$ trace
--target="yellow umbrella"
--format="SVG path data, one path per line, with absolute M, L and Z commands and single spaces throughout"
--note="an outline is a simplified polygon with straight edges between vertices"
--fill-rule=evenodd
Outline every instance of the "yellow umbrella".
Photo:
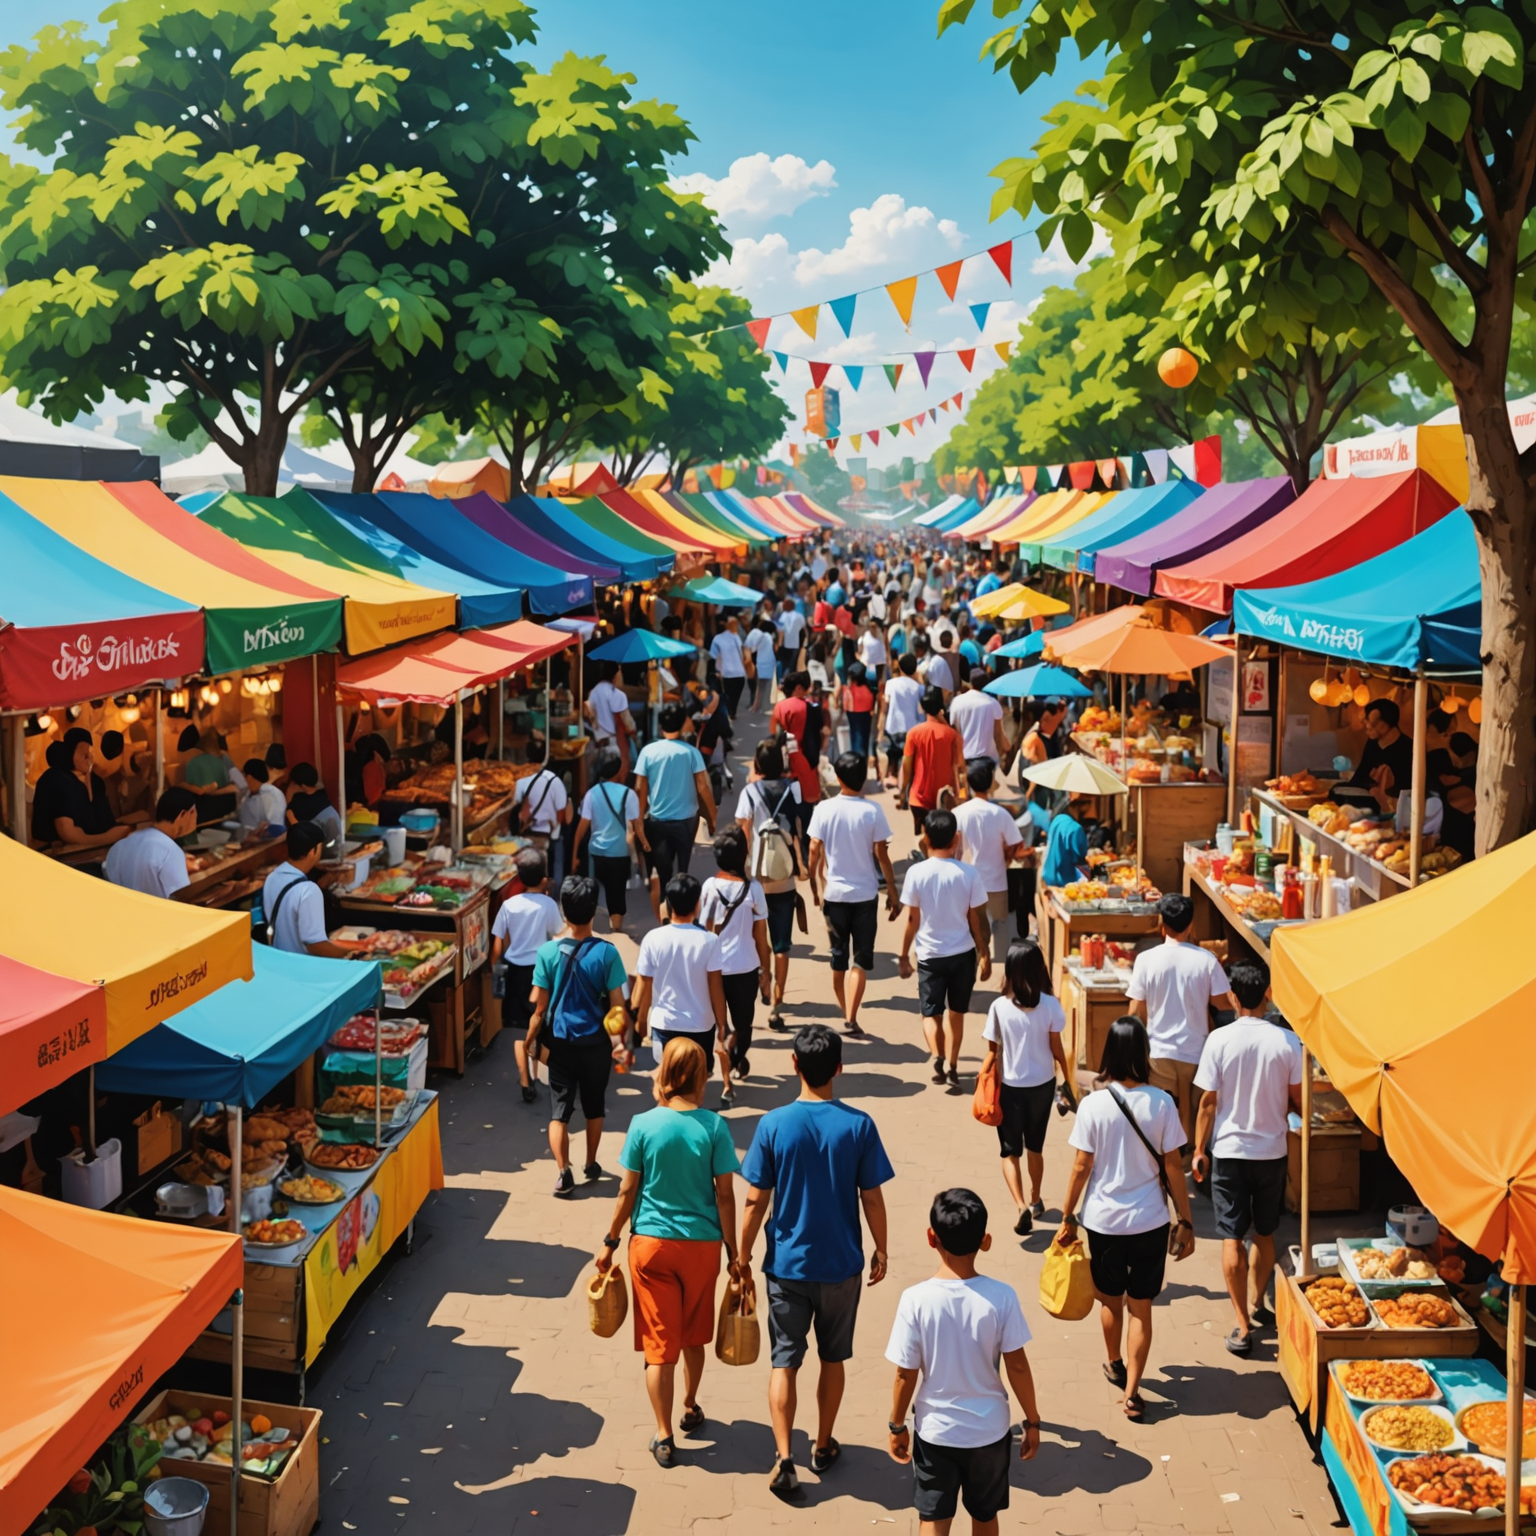
M 1010 598 L 1007 604 L 993 613 L 993 617 L 1004 622 L 1020 622 L 1035 617 L 1049 617 L 1069 611 L 1070 604 L 1027 587 L 1020 587 Z M 973 615 L 976 610 L 972 604 Z
M 1021 583 L 1012 582 L 973 599 L 969 605 L 973 618 L 989 618 L 998 614 L 1013 597 L 1026 590 Z

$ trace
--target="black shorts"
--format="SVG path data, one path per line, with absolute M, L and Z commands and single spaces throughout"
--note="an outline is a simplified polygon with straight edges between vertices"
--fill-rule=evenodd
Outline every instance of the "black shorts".
M 916 1508 L 920 1521 L 936 1522 L 954 1519 L 960 1501 L 974 1521 L 986 1523 L 1009 1505 L 1009 1476 L 1012 1453 L 1010 1433 L 988 1445 L 977 1447 L 951 1447 L 931 1444 L 913 1434 L 912 1447 Z
M 572 1119 L 579 1096 L 583 1118 L 589 1122 L 604 1118 L 606 1089 L 612 1068 L 612 1043 L 605 1031 L 601 1038 L 591 1041 L 574 1041 L 551 1037 L 546 1040 L 552 1120 L 567 1123 Z
M 722 974 L 722 982 L 732 1035 L 731 1044 L 731 1058 L 734 1069 L 748 1053 L 752 1042 L 755 1008 L 760 992 L 760 971 L 756 969 L 748 973 Z
M 1163 1285 L 1170 1228 L 1165 1224 L 1150 1231 L 1134 1234 L 1102 1234 L 1083 1228 L 1088 1241 L 1091 1274 L 1095 1288 L 1102 1296 L 1151 1301 L 1160 1293 Z
M 531 994 L 535 965 L 521 965 L 508 962 L 505 983 L 505 994 L 503 1000 L 503 1017 L 505 1026 L 525 1031 L 532 1016 Z
M 1241 1242 L 1251 1229 L 1258 1236 L 1271 1236 L 1279 1225 L 1287 1174 L 1288 1157 L 1282 1156 L 1274 1159 L 1260 1160 L 1212 1158 L 1211 1190 L 1218 1236 Z
M 976 980 L 977 954 L 972 948 L 960 954 L 919 961 L 917 967 L 921 1015 L 925 1018 L 939 1018 L 947 1010 L 963 1014 L 968 1010 Z
M 1055 1096 L 1055 1078 L 1039 1085 L 1016 1087 L 1005 1084 L 1000 1085 L 1003 1120 L 997 1128 L 1001 1157 L 1018 1158 L 1025 1150 L 1037 1154 L 1042 1153 Z
M 853 967 L 866 972 L 873 968 L 874 949 L 878 925 L 878 897 L 862 901 L 824 901 L 823 908 L 831 949 L 831 969 L 835 972 L 845 972 L 849 969 L 851 948 Z
M 607 908 L 611 916 L 623 917 L 627 915 L 627 888 L 631 873 L 631 862 L 627 852 L 622 856 L 591 855 L 594 875 L 602 889 Z
M 809 1335 L 814 1324 L 819 1360 L 838 1363 L 852 1358 L 856 1318 L 864 1280 L 860 1272 L 849 1279 L 833 1284 L 766 1277 L 772 1367 L 796 1369 L 804 1362 Z
M 656 1058 L 658 1062 L 667 1042 L 674 1038 L 693 1040 L 703 1050 L 706 1066 L 706 1079 L 713 1074 L 715 1061 L 715 1053 L 720 1043 L 718 1034 L 714 1029 L 707 1032 L 669 1031 L 657 1029 L 652 1032 L 656 1047 Z
M 675 873 L 687 873 L 694 845 L 699 819 L 697 815 L 690 818 L 675 820 L 646 819 L 645 824 L 646 841 L 650 844 L 649 864 L 652 871 L 658 876 L 663 888 Z
M 788 955 L 792 947 L 795 918 L 796 891 L 791 890 L 777 893 L 764 893 L 768 911 L 767 926 L 770 949 L 774 955 Z
M 925 819 L 932 807 L 920 807 L 909 803 L 909 808 L 912 814 L 914 835 L 920 838 L 925 834 Z

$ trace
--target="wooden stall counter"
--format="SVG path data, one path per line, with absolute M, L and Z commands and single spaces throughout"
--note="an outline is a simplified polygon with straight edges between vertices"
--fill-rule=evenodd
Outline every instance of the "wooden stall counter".
M 1129 971 L 1087 971 L 1078 963 L 1069 960 L 1065 965 L 1059 997 L 1066 1021 L 1063 1043 L 1068 1062 L 1090 1078 L 1096 1074 L 1110 1026 L 1128 1010 L 1127 988 Z
M 1100 935 L 1113 939 L 1133 939 L 1155 936 L 1160 930 L 1160 918 L 1155 904 L 1120 904 L 1121 910 L 1068 903 L 1058 887 L 1041 887 L 1036 896 L 1036 914 L 1038 929 L 1052 973 L 1053 986 L 1059 997 L 1063 986 L 1066 958 L 1085 934 Z
M 1183 864 L 1183 844 L 1213 838 L 1217 827 L 1225 816 L 1227 789 L 1225 783 L 1192 781 L 1181 783 L 1131 783 L 1132 809 L 1136 819 L 1137 861 L 1147 878 L 1165 892 L 1179 888 Z

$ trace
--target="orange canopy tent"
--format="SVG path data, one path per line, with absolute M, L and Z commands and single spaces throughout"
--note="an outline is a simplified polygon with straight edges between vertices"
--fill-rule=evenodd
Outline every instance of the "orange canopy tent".
M 1146 616 L 1086 639 L 1077 638 L 1064 645 L 1054 640 L 1049 649 L 1074 669 L 1148 676 L 1166 676 L 1184 673 L 1218 659 L 1231 659 L 1232 649 L 1198 636 L 1180 634 L 1156 627 Z
M 447 704 L 464 690 L 479 688 L 547 658 L 575 643 L 576 635 L 523 620 L 511 624 L 459 634 L 446 633 L 346 663 L 337 670 L 337 688 L 364 698 Z
M 511 498 L 511 477 L 508 468 L 495 459 L 487 457 L 458 463 L 446 463 L 436 466 L 427 482 L 428 493 L 442 499 L 460 499 L 484 491 L 497 501 L 505 502 Z
M 0 954 L 0 1115 L 7 1114 L 77 1072 L 106 1058 L 106 1001 L 99 984 L 57 976 Z
M 241 1238 L 234 1234 L 188 1229 L 78 1207 L 0 1187 L 0 1349 L 8 1386 L 0 1398 L 0 1536 L 21 1536 L 51 1500 L 240 1289 L 245 1278 Z

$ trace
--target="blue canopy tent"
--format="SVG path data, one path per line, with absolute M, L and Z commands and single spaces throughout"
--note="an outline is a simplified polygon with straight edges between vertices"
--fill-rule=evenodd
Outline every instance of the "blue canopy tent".
M 744 530 L 749 537 L 776 542 L 785 538 L 784 531 L 769 524 L 746 497 L 733 489 L 703 493 L 707 501 L 714 507 Z
M 232 982 L 144 1034 L 96 1067 L 96 1085 L 105 1091 L 200 1099 L 254 1108 L 355 1013 L 377 1006 L 382 987 L 379 963 L 316 958 L 253 945 L 253 979 Z
M 936 520 L 925 525 L 933 531 L 942 534 L 958 528 L 978 515 L 982 506 L 972 497 L 967 497 L 961 504 Z
M 1475 535 L 1466 511 L 1456 510 L 1406 542 L 1360 564 L 1318 581 L 1287 587 L 1237 590 L 1232 615 L 1237 632 L 1348 661 L 1444 676 L 1481 674 L 1481 583 Z
M 1070 698 L 1091 698 L 1093 692 L 1066 670 L 1046 665 L 1039 665 L 1004 673 L 987 684 L 984 691 L 998 697 L 1038 698 L 1043 697 Z
M 1058 569 L 1093 573 L 1095 552 L 1138 537 L 1164 523 L 1182 511 L 1201 494 L 1201 487 L 1187 480 L 1171 480 L 1164 483 L 1122 492 L 1041 550 L 1042 563 Z
M 987 654 L 989 660 L 1006 659 L 1029 659 L 1043 653 L 1046 630 L 1032 631 L 1020 639 L 1008 643 Z
M 617 568 L 624 583 L 631 584 L 654 579 L 672 568 L 675 557 L 643 553 L 574 516 L 559 501 L 523 494 L 502 505 L 509 518 L 547 542 Z
M 735 608 L 756 606 L 763 598 L 763 594 L 745 586 L 720 577 L 694 579 L 668 594 L 685 600 L 708 605 Z

